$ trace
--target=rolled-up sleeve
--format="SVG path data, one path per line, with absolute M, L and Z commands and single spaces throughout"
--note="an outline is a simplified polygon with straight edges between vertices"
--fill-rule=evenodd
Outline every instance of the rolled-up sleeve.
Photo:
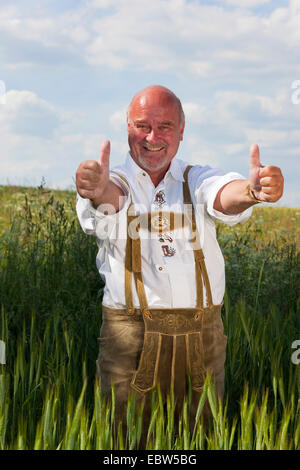
M 76 199 L 77 197 L 76 204 L 76 210 L 78 219 L 81 227 L 83 231 L 87 234 L 94 235 L 96 226 L 95 221 L 95 216 L 91 209 L 92 209 L 92 207 L 89 199 L 86 199 L 82 198 L 77 192 Z
M 246 179 L 241 174 L 234 172 L 224 174 L 218 169 L 215 170 L 215 175 L 210 176 L 214 170 L 210 169 L 208 170 L 197 178 L 195 193 L 195 199 L 197 204 L 204 204 L 206 211 L 213 219 L 218 220 L 228 225 L 234 225 L 238 223 L 245 222 L 249 219 L 252 213 L 252 207 L 249 208 L 237 214 L 228 215 L 214 209 L 214 203 L 218 192 L 223 186 L 232 181 Z
M 112 237 L 116 226 L 123 216 L 126 215 L 129 203 L 129 198 L 127 197 L 125 202 L 121 210 L 112 214 L 107 215 L 102 212 L 93 208 L 89 200 L 83 198 L 77 194 L 77 198 L 76 209 L 80 225 L 83 231 L 87 234 L 96 236 L 99 240 Z
M 100 239 L 103 238 L 109 237 L 121 216 L 127 211 L 130 200 L 127 190 L 123 182 L 113 176 L 111 179 L 120 186 L 124 193 L 124 201 L 121 210 L 112 214 L 106 214 L 94 208 L 89 199 L 83 198 L 77 193 L 76 196 L 76 210 L 78 219 L 81 227 L 84 232 L 89 235 L 93 235 Z

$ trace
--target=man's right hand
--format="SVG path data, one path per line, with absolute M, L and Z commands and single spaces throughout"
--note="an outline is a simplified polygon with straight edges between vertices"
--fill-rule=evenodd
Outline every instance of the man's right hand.
M 121 208 L 124 201 L 124 194 L 120 187 L 113 183 L 109 178 L 109 167 L 110 145 L 110 141 L 105 141 L 101 144 L 100 151 L 99 161 L 89 160 L 80 163 L 76 173 L 76 187 L 79 195 L 84 198 L 90 199 L 94 208 L 97 209 L 100 205 L 105 213 L 109 213 L 118 212 Z M 123 200 L 119 198 L 123 196 Z
M 109 167 L 110 145 L 110 141 L 105 141 L 101 144 L 100 151 L 99 161 L 91 160 L 87 160 L 80 163 L 76 173 L 76 185 L 77 191 L 81 197 L 90 199 L 93 202 L 101 202 L 103 195 L 107 188 L 109 181 Z

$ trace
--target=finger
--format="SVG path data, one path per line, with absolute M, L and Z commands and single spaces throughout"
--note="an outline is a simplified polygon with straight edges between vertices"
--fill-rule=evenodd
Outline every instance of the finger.
M 99 180 L 100 179 L 96 179 L 88 178 L 90 179 L 80 178 L 82 179 L 78 180 L 78 186 L 83 189 L 89 189 L 93 190 L 98 186 Z
M 264 177 L 260 179 L 260 183 L 262 187 L 271 187 L 276 185 L 276 181 L 274 181 L 274 178 L 270 177 Z
M 257 144 L 255 144 L 251 146 L 250 151 L 250 170 L 252 169 L 261 167 L 260 159 L 260 155 L 259 148 Z
M 282 195 L 282 191 L 277 189 L 276 187 L 264 187 L 261 193 L 263 195 L 263 199 L 267 202 L 275 202 L 279 200 Z
M 95 196 L 95 190 L 93 189 L 94 190 L 84 188 L 80 188 L 79 190 L 78 188 L 78 193 L 79 193 L 81 197 L 92 200 Z
M 110 141 L 107 140 L 102 143 L 100 148 L 99 163 L 101 167 L 109 168 L 110 147 Z
M 282 174 L 280 168 L 275 166 L 269 165 L 267 165 L 259 170 L 259 177 L 261 178 L 269 176 L 282 176 Z
M 97 171 L 93 170 L 87 169 L 79 175 L 79 180 L 86 181 L 95 182 L 99 181 L 99 175 L 101 172 L 100 166 L 97 161 L 98 168 L 95 170 Z
M 80 168 L 82 174 L 88 172 L 96 172 L 100 173 L 100 168 L 99 163 L 95 160 L 88 160 L 84 162 L 83 163 L 81 169 Z
M 266 186 L 264 188 L 263 186 L 262 193 L 268 195 L 272 195 L 274 192 L 274 187 Z

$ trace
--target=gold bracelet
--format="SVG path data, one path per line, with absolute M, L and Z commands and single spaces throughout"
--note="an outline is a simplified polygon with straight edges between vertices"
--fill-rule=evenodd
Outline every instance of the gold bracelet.
M 251 188 L 250 184 L 249 183 L 247 187 L 248 195 L 249 197 L 257 203 L 260 203 L 264 202 L 264 201 L 257 199 L 254 194 L 252 189 Z

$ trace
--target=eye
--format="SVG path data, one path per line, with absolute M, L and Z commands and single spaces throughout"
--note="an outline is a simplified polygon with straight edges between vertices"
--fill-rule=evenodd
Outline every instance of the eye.
M 139 129 L 147 129 L 150 127 L 146 124 L 142 123 L 138 123 L 137 125 L 136 123 L 136 127 Z
M 164 131 L 165 130 L 170 130 L 172 127 L 173 126 L 169 123 L 163 123 L 165 124 L 161 124 L 159 127 L 160 129 Z

